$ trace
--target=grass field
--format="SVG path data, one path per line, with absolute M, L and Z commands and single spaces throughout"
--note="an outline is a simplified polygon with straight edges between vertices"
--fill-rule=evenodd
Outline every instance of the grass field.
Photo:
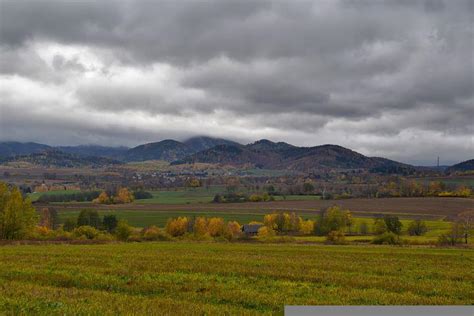
M 4 246 L 0 250 L 0 313 L 23 314 L 105 314 L 112 315 L 121 313 L 182 315 L 187 314 L 266 314 L 281 313 L 285 304 L 298 305 L 308 304 L 321 305 L 343 304 L 347 305 L 382 304 L 419 305 L 474 304 L 474 251 L 457 249 L 298 245 L 163 242 L 95 245 Z
M 207 189 L 200 187 L 202 188 L 188 189 L 182 189 L 174 191 L 152 191 L 153 198 L 149 199 L 136 200 L 134 203 L 139 204 L 183 204 L 206 203 L 211 203 L 215 195 L 215 194 L 224 192 L 225 189 L 222 187 L 211 187 Z
M 474 188 L 474 175 L 469 175 L 471 176 L 458 176 L 442 177 L 422 178 L 416 179 L 419 181 L 423 183 L 427 184 L 432 181 L 440 181 L 446 184 L 451 185 L 462 185 Z
M 92 208 L 100 210 L 112 210 L 121 211 L 125 210 L 144 211 L 178 211 L 201 212 L 228 212 L 267 213 L 275 211 L 296 211 L 303 215 L 309 215 L 317 213 L 321 210 L 331 206 L 338 205 L 349 210 L 356 216 L 372 217 L 378 214 L 390 214 L 397 215 L 403 218 L 411 218 L 436 219 L 455 218 L 458 213 L 465 211 L 474 211 L 474 200 L 467 198 L 381 198 L 379 199 L 363 199 L 329 200 L 285 201 L 261 202 L 231 203 L 206 203 L 184 204 L 163 204 L 157 203 L 135 204 L 100 205 L 89 203 L 73 203 L 55 204 L 56 209 L 68 211 L 79 210 L 86 208 Z M 37 207 L 45 207 L 48 205 L 37 205 Z
M 214 186 L 209 188 L 182 189 L 174 191 L 152 191 L 153 198 L 149 199 L 136 200 L 134 204 L 184 204 L 207 203 L 211 203 L 216 193 L 224 194 L 226 191 L 225 187 Z M 289 201 L 305 201 L 318 200 L 322 197 L 313 195 L 289 195 L 287 196 L 275 196 L 276 201 L 286 200 Z

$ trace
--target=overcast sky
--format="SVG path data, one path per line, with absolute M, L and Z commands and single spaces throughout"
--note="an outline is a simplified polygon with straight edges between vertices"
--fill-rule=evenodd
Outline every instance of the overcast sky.
M 56 0 L 0 1 L 0 140 L 34 141 L 54 145 L 78 144 L 133 145 L 170 138 L 181 140 L 193 135 L 208 135 L 233 139 L 245 143 L 263 138 L 308 146 L 330 143 L 341 145 L 371 156 L 380 156 L 415 164 L 435 164 L 438 154 L 445 165 L 474 157 L 474 0 L 420 1 L 409 0 L 383 1 L 243 1 L 62 1 Z

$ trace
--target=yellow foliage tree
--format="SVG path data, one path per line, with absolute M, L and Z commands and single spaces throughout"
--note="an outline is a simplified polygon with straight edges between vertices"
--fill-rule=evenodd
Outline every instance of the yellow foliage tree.
M 229 237 L 228 239 L 233 239 L 241 236 L 242 235 L 241 226 L 237 221 L 229 221 L 227 225 L 227 233 Z
M 187 185 L 192 188 L 196 188 L 201 186 L 201 183 L 199 179 L 193 178 L 188 181 Z
M 210 218 L 208 222 L 208 232 L 210 236 L 214 237 L 221 236 L 224 234 L 225 230 L 225 224 L 223 218 L 222 218 L 212 217 L 214 218 Z
M 195 220 L 193 229 L 196 236 L 203 236 L 207 234 L 208 232 L 208 223 L 206 218 L 202 217 L 199 217 L 195 219 Z
M 28 198 L 24 199 L 23 198 L 18 188 L 9 189 L 6 184 L 0 182 L 0 239 L 21 239 L 31 232 L 37 223 L 38 219 L 36 212 Z
M 133 202 L 134 198 L 133 194 L 126 188 L 120 188 L 117 193 L 117 195 L 114 199 L 114 202 L 118 203 L 122 203 L 125 204 Z
M 100 193 L 100 194 L 97 198 L 93 200 L 93 203 L 108 204 L 110 203 L 110 198 L 106 192 L 104 191 Z
M 276 229 L 277 225 L 276 226 L 276 221 L 278 214 L 266 214 L 264 217 L 264 225 L 272 229 Z
M 169 219 L 165 228 L 166 232 L 170 235 L 174 237 L 181 236 L 185 234 L 187 232 L 189 220 L 187 217 L 180 217 L 173 219 Z
M 307 221 L 301 221 L 299 230 L 302 234 L 307 235 L 313 234 L 312 233 L 314 229 L 314 221 L 310 220 L 305 220 Z

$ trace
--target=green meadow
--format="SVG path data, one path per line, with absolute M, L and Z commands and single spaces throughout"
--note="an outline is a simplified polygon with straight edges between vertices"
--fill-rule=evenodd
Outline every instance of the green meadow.
M 328 246 L 284 244 L 162 242 L 158 243 L 123 243 L 95 245 L 0 246 L 0 314 L 30 314 L 53 315 L 75 314 L 86 315 L 151 314 L 186 315 L 221 314 L 281 314 L 285 304 L 298 305 L 340 305 L 472 305 L 474 301 L 474 251 L 467 249 L 449 249 L 373 246 Z

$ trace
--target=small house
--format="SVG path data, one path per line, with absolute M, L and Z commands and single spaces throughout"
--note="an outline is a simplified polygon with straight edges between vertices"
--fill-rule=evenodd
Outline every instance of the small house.
M 254 236 L 258 234 L 258 230 L 265 225 L 259 224 L 244 224 L 242 227 L 242 232 L 247 236 Z

